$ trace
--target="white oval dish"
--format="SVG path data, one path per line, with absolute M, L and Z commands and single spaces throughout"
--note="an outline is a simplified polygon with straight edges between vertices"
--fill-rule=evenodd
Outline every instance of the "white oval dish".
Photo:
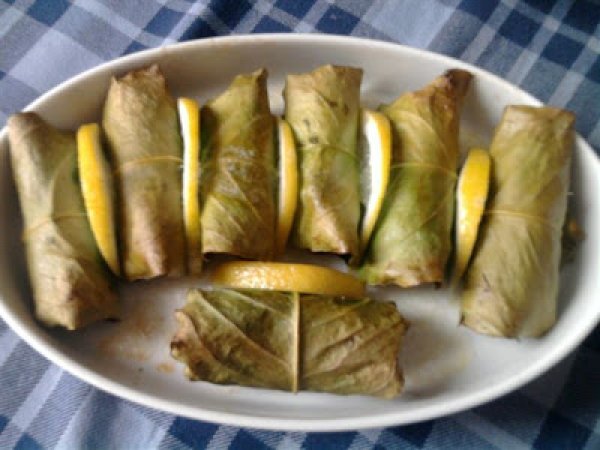
M 391 401 L 356 396 L 347 397 L 310 393 L 289 394 L 281 392 L 189 382 L 183 376 L 182 367 L 168 356 L 169 339 L 174 329 L 173 310 L 183 304 L 185 289 L 205 282 L 191 279 L 137 283 L 121 287 L 127 316 L 121 324 L 102 323 L 77 333 L 46 329 L 33 320 L 20 237 L 20 215 L 9 167 L 6 129 L 0 135 L 0 316 L 34 349 L 69 372 L 99 388 L 132 401 L 183 416 L 239 426 L 292 430 L 329 431 L 405 424 L 438 417 L 484 403 L 517 388 L 547 370 L 576 347 L 593 328 L 600 318 L 599 243 L 600 206 L 597 195 L 600 191 L 599 160 L 589 146 L 578 136 L 573 166 L 573 197 L 576 213 L 588 236 L 575 261 L 562 271 L 558 323 L 543 339 L 518 341 L 482 337 L 458 326 L 458 307 L 448 290 L 420 289 L 371 289 L 374 297 L 394 299 L 411 325 L 401 357 L 407 383 L 403 395 Z M 270 73 L 270 95 L 274 112 L 282 111 L 281 91 L 285 73 L 306 71 L 327 62 L 364 68 L 363 103 L 372 106 L 392 100 L 406 90 L 419 88 L 447 69 L 457 67 L 472 71 L 476 78 L 466 102 L 462 126 L 463 146 L 486 145 L 506 104 L 541 104 L 536 99 L 497 77 L 475 67 L 450 58 L 389 43 L 336 36 L 308 35 L 252 35 L 209 39 L 145 51 L 109 62 L 67 81 L 32 103 L 27 109 L 36 111 L 56 126 L 73 129 L 83 122 L 98 120 L 110 77 L 155 62 L 159 63 L 174 95 L 194 96 L 203 101 L 223 90 L 234 75 L 266 66 Z M 341 263 L 334 258 L 291 255 L 341 268 Z

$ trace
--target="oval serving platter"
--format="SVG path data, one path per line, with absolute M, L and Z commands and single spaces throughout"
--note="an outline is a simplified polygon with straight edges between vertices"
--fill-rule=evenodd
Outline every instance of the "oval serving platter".
M 400 358 L 406 377 L 406 389 L 397 399 L 390 401 L 357 396 L 347 397 L 303 392 L 296 394 L 187 381 L 183 374 L 183 367 L 169 357 L 169 340 L 175 328 L 173 311 L 184 303 L 185 290 L 191 286 L 206 286 L 206 273 L 202 279 L 159 280 L 119 286 L 126 317 L 119 323 L 102 323 L 76 333 L 44 328 L 34 321 L 20 235 L 20 214 L 10 171 L 6 129 L 0 135 L 0 314 L 16 333 L 41 354 L 79 378 L 103 390 L 141 404 L 192 418 L 240 426 L 287 430 L 332 431 L 412 423 L 441 416 L 479 405 L 517 388 L 547 370 L 574 349 L 594 327 L 600 318 L 599 243 L 600 204 L 596 193 L 600 192 L 599 160 L 591 148 L 579 137 L 576 141 L 571 198 L 576 216 L 588 235 L 572 263 L 562 270 L 558 322 L 542 339 L 516 341 L 479 336 L 458 325 L 458 306 L 448 289 L 419 288 L 413 289 L 379 288 L 370 290 L 374 298 L 395 300 L 401 312 L 411 323 Z M 98 120 L 111 76 L 158 62 L 174 95 L 194 96 L 202 102 L 224 90 L 234 75 L 265 66 L 269 71 L 269 92 L 274 113 L 282 110 L 281 90 L 286 73 L 307 71 L 326 63 L 357 66 L 365 70 L 361 102 L 370 107 L 392 100 L 404 91 L 418 88 L 449 68 L 463 68 L 475 73 L 474 83 L 466 102 L 460 131 L 463 150 L 472 145 L 487 145 L 504 107 L 509 104 L 540 105 L 539 101 L 516 87 L 487 72 L 454 59 L 393 44 L 347 37 L 296 34 L 236 36 L 201 40 L 137 53 L 99 66 L 56 87 L 28 106 L 57 127 L 73 129 L 83 122 Z M 337 258 L 289 253 L 287 258 L 344 268 Z

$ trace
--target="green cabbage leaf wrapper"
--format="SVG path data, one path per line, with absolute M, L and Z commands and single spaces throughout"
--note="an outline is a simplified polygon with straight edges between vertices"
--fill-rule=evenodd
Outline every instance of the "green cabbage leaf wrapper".
M 398 363 L 398 354 L 407 325 L 393 303 L 373 301 L 367 298 L 353 300 L 337 297 L 257 290 L 190 290 L 186 305 L 175 314 L 180 326 L 171 343 L 172 355 L 186 365 L 186 374 L 192 380 L 200 380 L 221 384 L 233 384 L 290 391 L 307 390 L 347 395 L 356 394 L 391 398 L 399 394 L 403 386 L 403 378 Z
M 157 65 L 131 72 L 121 78 L 112 79 L 104 107 L 103 122 L 111 162 L 115 171 L 115 183 L 117 194 L 117 227 L 123 271 L 128 280 L 145 279 L 166 275 L 177 276 L 185 274 L 187 260 L 183 222 L 182 187 L 182 174 L 181 170 L 183 150 L 175 101 L 167 90 L 165 79 Z
M 36 317 L 47 326 L 61 326 L 71 330 L 80 328 L 95 321 L 118 317 L 119 308 L 111 277 L 97 247 L 87 217 L 78 179 L 76 139 L 74 133 L 57 131 L 33 112 L 15 114 L 8 121 L 11 161 L 24 221 L 24 232 L 23 236 L 30 282 L 32 286 Z
M 471 264 L 467 272 L 464 287 L 461 295 L 463 324 L 480 333 L 506 337 L 539 337 L 555 323 L 561 252 L 561 235 L 566 210 L 570 176 L 570 164 L 572 153 L 574 114 L 551 107 L 508 106 L 505 111 L 491 144 L 492 172 L 489 197 Z
M 451 237 L 454 208 L 454 193 L 457 177 L 456 173 L 459 156 L 459 123 L 461 106 L 472 77 L 470 73 L 462 70 L 450 70 L 421 90 L 404 94 L 392 103 L 379 108 L 391 121 L 393 142 L 390 180 L 380 215 L 359 273 L 368 284 L 396 284 L 404 288 L 430 282 L 441 283 L 444 278 L 446 264 L 452 248 Z
M 267 71 L 263 69 L 250 74 L 237 76 L 225 92 L 202 108 L 202 136 L 206 141 L 202 151 L 202 208 L 201 219 L 203 252 L 208 253 L 223 253 L 251 259 L 268 260 L 274 256 L 275 246 L 275 201 L 274 122 L 270 112 L 267 88 Z
M 362 77 L 362 69 L 326 65 L 304 74 L 288 75 L 284 91 L 285 107 L 285 117 L 294 132 L 297 145 L 299 165 L 299 198 L 294 227 L 292 231 L 291 239 L 295 246 L 313 251 L 349 255 L 355 261 L 359 253 L 358 232 L 360 213 L 359 163 L 357 152 L 358 126 L 360 105 L 360 88 Z

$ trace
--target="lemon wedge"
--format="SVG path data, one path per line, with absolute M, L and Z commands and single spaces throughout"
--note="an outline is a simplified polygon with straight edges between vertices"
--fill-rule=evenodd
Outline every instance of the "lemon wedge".
M 353 276 L 329 268 L 307 264 L 277 263 L 242 261 L 221 264 L 212 275 L 212 281 L 217 284 L 237 288 L 267 289 L 273 290 L 359 298 L 364 296 L 365 291 L 364 284 Z
M 475 244 L 481 219 L 484 211 L 489 189 L 491 160 L 488 152 L 482 149 L 475 148 L 470 150 L 459 176 L 457 188 L 456 241 L 456 247 L 454 277 L 454 281 L 458 281 L 462 276 L 467 266 Z
M 363 109 L 361 113 L 360 134 L 360 145 L 359 152 L 361 156 L 361 201 L 365 208 L 360 233 L 361 249 L 365 250 L 380 213 L 389 179 L 391 156 L 391 129 L 389 121 L 386 116 L 379 112 Z
M 194 100 L 189 98 L 179 98 L 177 102 L 181 132 L 183 140 L 183 210 L 184 224 L 188 253 L 188 272 L 192 274 L 198 274 L 202 269 L 201 230 L 200 223 L 199 188 L 199 175 L 200 165 L 199 161 L 200 143 L 200 111 L 198 103 Z
M 285 250 L 286 245 L 293 222 L 297 204 L 298 188 L 298 181 L 297 160 L 295 144 L 293 133 L 290 126 L 284 119 L 278 118 L 277 127 L 278 138 L 279 168 L 278 216 L 277 221 L 276 241 L 278 253 L 282 254 Z
M 115 224 L 114 199 L 114 192 L 112 176 L 108 163 L 103 152 L 99 125 L 95 123 L 81 125 L 77 133 L 77 152 L 80 182 L 86 210 L 94 237 L 100 252 L 112 272 L 117 275 L 120 273 Z

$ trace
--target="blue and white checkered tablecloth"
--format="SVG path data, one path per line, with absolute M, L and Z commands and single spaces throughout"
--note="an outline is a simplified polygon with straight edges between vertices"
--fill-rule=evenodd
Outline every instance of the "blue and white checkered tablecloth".
M 205 0 L 194 2 L 179 0 L 136 1 L 100 0 L 0 0 L 0 124 L 41 94 L 71 76 L 106 61 L 134 51 L 180 41 L 218 35 L 265 32 L 321 32 L 370 37 L 428 49 L 462 59 L 500 75 L 547 102 L 577 112 L 577 129 L 598 152 L 600 145 L 600 5 L 596 0 L 561 1 L 531 0 L 421 0 L 417 1 L 373 0 Z M 212 448 L 327 448 L 350 449 L 385 448 L 485 448 L 600 449 L 600 328 L 596 330 L 577 351 L 545 375 L 521 389 L 491 403 L 463 413 L 410 426 L 341 433 L 290 433 L 249 430 L 190 420 L 142 407 L 102 392 L 60 370 L 29 347 L 0 320 L 0 448 Z

